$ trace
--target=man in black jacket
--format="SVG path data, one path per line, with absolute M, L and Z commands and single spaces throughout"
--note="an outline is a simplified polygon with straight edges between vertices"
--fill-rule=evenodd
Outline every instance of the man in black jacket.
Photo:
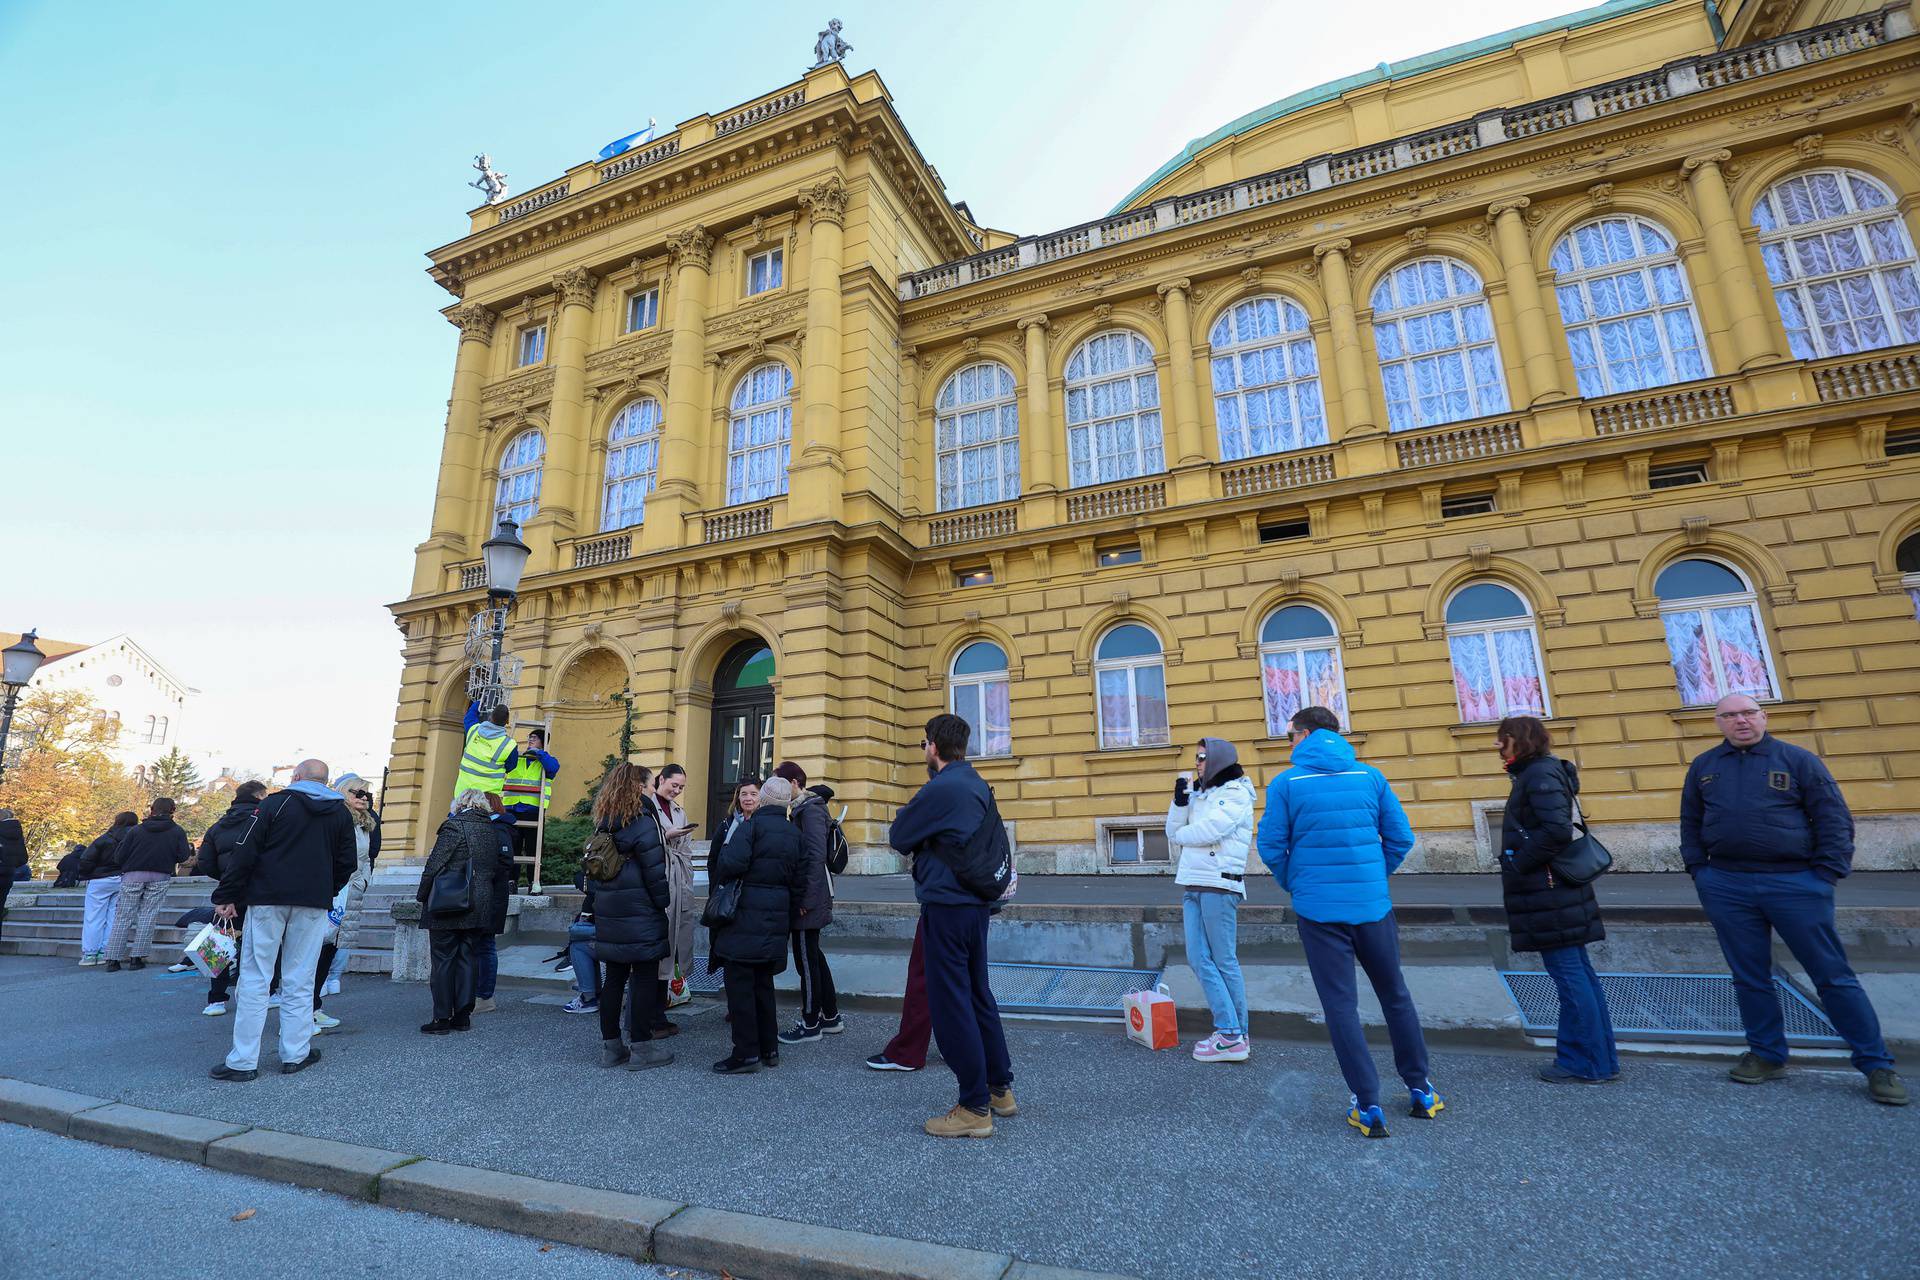
M 319 1050 L 312 1045 L 314 974 L 327 927 L 328 907 L 357 867 L 352 822 L 341 795 L 324 784 L 329 772 L 326 762 L 309 759 L 297 765 L 289 788 L 266 798 L 234 844 L 229 862 L 213 895 L 217 920 L 237 921 L 242 904 L 246 907 L 232 1047 L 225 1061 L 209 1072 L 214 1079 L 237 1081 L 255 1080 L 273 970 L 279 960 L 282 974 L 282 1001 L 279 1020 L 281 1073 L 293 1074 L 319 1061 Z
M 1909 1095 L 1896 1073 L 1874 1009 L 1848 961 L 1835 922 L 1834 884 L 1850 872 L 1854 848 L 1854 823 L 1837 783 L 1817 755 L 1767 734 L 1767 713 L 1754 698 L 1734 693 L 1716 704 L 1715 724 L 1726 740 L 1692 761 L 1682 791 L 1680 819 L 1682 855 L 1732 974 L 1749 1050 L 1729 1073 L 1735 1083 L 1759 1084 L 1784 1077 L 1788 1052 L 1780 1001 L 1773 984 L 1772 935 L 1776 931 L 1808 973 L 1835 1028 L 1851 1047 L 1853 1065 L 1867 1078 L 1870 1098 L 1888 1105 L 1906 1105 Z
M 169 797 L 153 799 L 148 817 L 125 834 L 118 851 L 121 886 L 107 948 L 107 972 L 119 971 L 124 960 L 129 970 L 144 969 L 155 925 L 178 867 L 192 858 L 193 852 L 187 836 L 174 820 L 175 802 Z
M 227 812 L 211 826 L 202 838 L 193 873 L 218 882 L 233 864 L 235 849 L 250 826 L 266 793 L 266 784 L 251 779 L 237 787 Z M 208 1016 L 218 1016 L 226 1014 L 228 1000 L 237 977 L 238 963 L 227 966 L 212 978 L 207 1005 L 202 1012 Z M 234 925 L 244 928 L 245 902 L 236 902 Z
M 28 865 L 29 859 L 22 826 L 10 809 L 0 808 L 0 921 L 4 921 L 6 901 L 18 870 Z

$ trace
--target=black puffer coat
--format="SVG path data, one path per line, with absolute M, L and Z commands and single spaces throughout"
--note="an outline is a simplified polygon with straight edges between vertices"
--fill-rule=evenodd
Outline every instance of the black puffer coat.
M 711 933 L 710 955 L 714 961 L 773 965 L 775 973 L 784 971 L 788 949 L 790 911 L 804 887 L 805 871 L 800 832 L 781 810 L 767 807 L 756 809 L 748 822 L 738 829 L 714 861 L 710 873 L 714 886 L 741 879 L 745 882 L 735 922 Z
M 1508 765 L 1513 785 L 1503 813 L 1501 871 L 1511 950 L 1540 951 L 1583 945 L 1604 939 L 1605 933 L 1592 885 L 1570 885 L 1553 873 L 1551 859 L 1573 840 L 1573 798 L 1579 790 L 1578 770 L 1570 763 L 1548 754 Z
M 666 870 L 666 852 L 655 815 L 647 810 L 612 833 L 616 845 L 627 857 L 613 880 L 600 881 L 588 876 L 584 882 L 589 894 L 588 903 L 596 929 L 594 948 L 597 960 L 634 964 L 660 960 L 671 951 L 666 912 L 671 900 Z
M 423 915 L 422 925 L 430 930 L 470 930 L 491 931 L 502 868 L 513 868 L 511 837 L 508 831 L 477 810 L 463 809 L 441 823 L 415 895 L 423 907 L 427 904 L 434 880 L 445 868 L 463 858 L 472 859 L 469 910 L 450 915 Z
M 826 864 L 830 831 L 828 803 L 834 793 L 823 785 L 817 790 L 803 790 L 788 815 L 800 834 L 804 874 L 802 888 L 795 898 L 790 926 L 793 930 L 817 930 L 831 924 L 833 898 Z
M 78 877 L 82 882 L 115 877 L 120 874 L 119 855 L 120 842 L 132 826 L 114 826 L 93 841 L 82 856 L 78 869 Z

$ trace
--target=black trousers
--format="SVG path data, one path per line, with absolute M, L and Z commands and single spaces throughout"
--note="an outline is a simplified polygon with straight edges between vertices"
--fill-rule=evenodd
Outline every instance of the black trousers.
M 921 907 L 927 991 L 934 1036 L 942 1056 L 958 1080 L 960 1103 L 977 1111 L 987 1109 L 990 1091 L 1008 1087 L 1013 1077 L 1009 1053 L 988 976 L 988 905 L 925 905 Z
M 779 1050 L 774 987 L 775 963 L 753 965 L 735 961 L 725 961 L 723 983 L 729 1011 L 733 1043 L 733 1057 L 745 1059 L 754 1058 L 763 1059 Z
M 832 974 L 821 946 L 819 929 L 795 930 L 791 935 L 792 950 L 802 998 L 803 1021 L 810 1027 L 838 1016 L 837 994 Z
M 486 931 L 469 929 L 455 930 L 430 929 L 430 982 L 435 1020 L 456 1021 L 470 1017 L 475 1003 L 475 979 L 474 956 L 477 939 Z
M 622 1006 L 624 1002 L 627 1015 L 628 1039 L 634 1042 L 650 1041 L 664 1017 L 660 986 L 655 979 L 659 961 L 625 962 L 609 960 L 602 962 L 604 972 L 599 994 L 599 1016 L 603 1040 L 620 1039 Z

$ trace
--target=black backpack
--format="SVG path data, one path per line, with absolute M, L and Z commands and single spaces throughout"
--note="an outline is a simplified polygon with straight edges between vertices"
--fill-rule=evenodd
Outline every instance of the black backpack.
M 836 875 L 844 873 L 849 860 L 850 846 L 839 821 L 828 815 L 826 866 L 829 872 Z
M 950 851 L 939 851 L 962 887 L 984 903 L 997 904 L 1004 898 L 1015 879 L 1011 845 L 990 787 L 986 814 L 979 828 L 962 844 Z

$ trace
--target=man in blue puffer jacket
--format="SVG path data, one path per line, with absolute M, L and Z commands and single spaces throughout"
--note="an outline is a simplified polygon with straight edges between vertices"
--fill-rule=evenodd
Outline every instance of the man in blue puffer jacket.
M 1291 897 L 1299 932 L 1336 1055 L 1353 1096 L 1346 1120 L 1370 1139 L 1387 1137 L 1377 1074 L 1356 1009 L 1355 960 L 1365 970 L 1379 1000 L 1394 1049 L 1396 1066 L 1410 1092 L 1410 1115 L 1432 1119 L 1445 1105 L 1428 1078 L 1428 1058 L 1418 1015 L 1401 973 L 1397 930 L 1386 880 L 1413 848 L 1414 837 L 1405 813 L 1380 770 L 1358 762 L 1351 746 L 1340 736 L 1338 718 L 1325 707 L 1306 707 L 1291 720 L 1292 765 L 1269 784 L 1266 809 L 1257 831 L 1258 854 Z

